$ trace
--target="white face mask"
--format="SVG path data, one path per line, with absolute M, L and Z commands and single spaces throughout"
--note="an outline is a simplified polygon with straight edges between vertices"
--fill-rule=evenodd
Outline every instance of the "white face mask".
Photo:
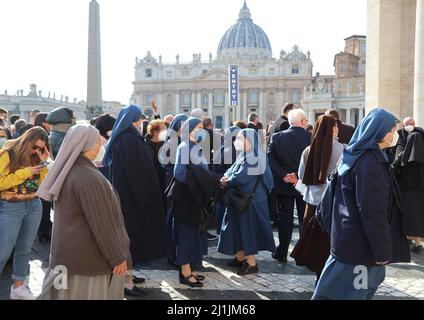
M 405 126 L 405 130 L 409 133 L 412 133 L 414 131 L 415 127 L 412 125 L 407 125 L 409 126 Z
M 108 131 L 106 134 L 106 136 L 110 138 L 112 134 L 112 131 Z
M 237 139 L 234 143 L 234 148 L 235 146 L 236 151 L 244 151 L 244 145 L 243 141 Z
M 166 139 L 167 133 L 166 129 L 165 131 L 161 131 L 158 138 L 159 141 L 165 141 Z
M 390 148 L 397 146 L 398 138 L 399 140 L 399 135 L 397 131 L 396 130 L 394 136 L 393 134 L 393 139 L 391 143 L 390 144 L 389 141 L 385 140 L 388 144 L 389 143 L 389 149 Z

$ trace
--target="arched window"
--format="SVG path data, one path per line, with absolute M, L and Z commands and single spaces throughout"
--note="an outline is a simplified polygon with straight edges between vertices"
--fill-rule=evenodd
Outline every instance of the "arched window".
M 292 68 L 292 74 L 295 75 L 299 74 L 299 66 L 297 65 L 293 65 Z

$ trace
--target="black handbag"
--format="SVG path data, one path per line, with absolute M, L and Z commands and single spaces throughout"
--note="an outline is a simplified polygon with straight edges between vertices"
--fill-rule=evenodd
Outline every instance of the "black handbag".
M 249 208 L 252 198 L 253 198 L 261 178 L 259 175 L 252 193 L 248 193 L 242 192 L 235 188 L 232 188 L 226 191 L 223 197 L 224 203 L 232 212 L 241 213 L 247 212 Z
M 339 178 L 338 170 L 337 168 L 328 178 L 329 182 L 323 194 L 321 201 L 317 207 L 316 213 L 315 215 L 318 222 L 321 228 L 327 235 L 331 235 L 331 227 L 332 219 L 336 189 Z

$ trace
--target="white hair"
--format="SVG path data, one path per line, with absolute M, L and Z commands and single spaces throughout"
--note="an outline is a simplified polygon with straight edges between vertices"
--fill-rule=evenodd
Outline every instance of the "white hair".
M 306 115 L 303 109 L 294 109 L 290 111 L 288 115 L 288 121 L 290 125 L 290 126 L 294 126 L 299 125 L 302 121 L 302 120 L 306 119 Z
M 201 109 L 193 109 L 191 113 L 191 117 L 193 117 L 197 118 L 201 120 L 203 120 L 204 116 L 204 111 Z

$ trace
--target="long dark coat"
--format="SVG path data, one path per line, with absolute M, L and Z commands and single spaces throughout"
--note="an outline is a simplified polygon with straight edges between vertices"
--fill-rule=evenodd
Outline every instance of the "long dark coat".
M 112 147 L 112 164 L 110 168 L 111 180 L 120 197 L 126 228 L 131 241 L 131 253 L 135 264 L 151 260 L 167 257 L 169 252 L 169 238 L 166 230 L 165 211 L 160 183 L 158 175 L 152 160 L 147 151 L 147 147 L 145 142 L 139 131 L 132 127 L 130 127 L 119 136 Z

